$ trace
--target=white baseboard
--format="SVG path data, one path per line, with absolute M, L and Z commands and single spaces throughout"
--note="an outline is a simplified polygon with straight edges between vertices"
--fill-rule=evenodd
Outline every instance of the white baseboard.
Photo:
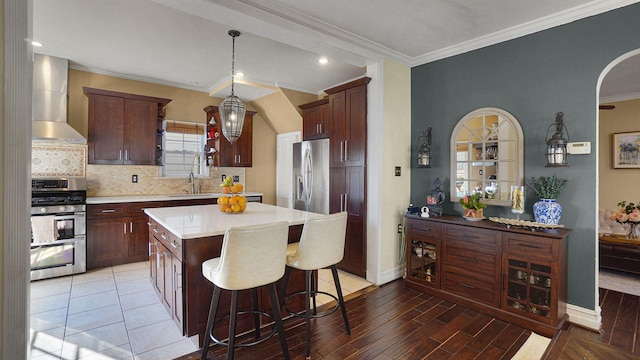
M 597 305 L 595 310 L 588 309 L 577 306 L 571 304 L 567 304 L 567 313 L 569 316 L 569 321 L 577 325 L 591 329 L 595 331 L 599 331 L 600 329 L 602 319 L 601 318 L 601 308 Z
M 378 286 L 392 281 L 403 277 L 404 275 L 405 269 L 405 265 L 403 264 L 390 269 L 382 273 L 381 274 L 379 280 L 376 284 Z

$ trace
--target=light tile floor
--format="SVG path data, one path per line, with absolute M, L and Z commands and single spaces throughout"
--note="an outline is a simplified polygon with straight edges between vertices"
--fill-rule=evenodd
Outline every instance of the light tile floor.
M 62 359 L 67 360 L 94 360 L 123 359 L 132 360 L 171 359 L 196 351 L 198 347 L 188 338 L 181 336 L 175 324 L 155 293 L 149 280 L 149 262 L 140 262 L 94 270 L 83 274 L 31 282 L 31 349 L 30 360 Z M 363 279 L 344 272 L 338 271 L 344 296 L 371 285 Z M 318 286 L 320 290 L 336 294 L 330 270 L 320 270 Z M 326 296 L 319 296 L 316 302 L 320 305 L 334 300 Z

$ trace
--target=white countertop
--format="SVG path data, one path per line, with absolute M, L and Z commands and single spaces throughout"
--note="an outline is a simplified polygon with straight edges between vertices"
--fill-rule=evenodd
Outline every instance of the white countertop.
M 89 204 L 124 203 L 137 202 L 170 201 L 183 200 L 193 200 L 200 199 L 217 198 L 223 196 L 229 196 L 233 194 L 215 193 L 187 194 L 171 194 L 149 195 L 112 196 L 92 197 L 86 197 L 86 203 Z M 263 196 L 263 193 L 251 192 L 245 192 L 240 194 L 238 194 L 246 197 L 257 196 Z
M 220 235 L 224 234 L 229 227 L 245 226 L 271 223 L 281 221 L 286 221 L 291 225 L 303 224 L 309 218 L 318 217 L 324 215 L 309 212 L 253 202 L 248 202 L 245 212 L 240 214 L 228 214 L 220 212 L 217 205 L 205 205 L 162 208 L 151 208 L 143 210 L 147 215 L 176 236 L 182 239 L 189 239 Z

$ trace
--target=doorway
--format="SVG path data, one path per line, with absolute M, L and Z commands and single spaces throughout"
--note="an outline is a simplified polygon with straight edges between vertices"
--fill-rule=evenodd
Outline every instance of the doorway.
M 599 272 L 598 283 L 599 287 L 640 296 L 640 242 L 636 244 L 627 242 L 625 237 L 629 224 L 622 224 L 610 218 L 611 212 L 619 209 L 618 203 L 623 201 L 637 205 L 640 201 L 640 188 L 630 185 L 640 183 L 640 165 L 620 165 L 616 158 L 616 153 L 622 134 L 632 134 L 640 131 L 637 115 L 640 111 L 640 49 L 624 55 L 614 61 L 602 73 L 599 94 L 598 133 L 598 162 L 599 224 L 598 228 L 599 236 L 598 256 Z M 629 142 L 629 146 L 640 149 L 640 139 L 635 142 Z

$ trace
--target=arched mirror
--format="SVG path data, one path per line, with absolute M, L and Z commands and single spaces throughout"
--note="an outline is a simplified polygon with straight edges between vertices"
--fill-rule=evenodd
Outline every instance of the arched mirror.
M 483 198 L 482 202 L 489 205 L 510 206 L 510 193 L 511 185 L 523 185 L 523 134 L 520 125 L 514 116 L 500 108 L 482 108 L 473 111 L 462 118 L 455 127 L 451 139 L 451 201 L 456 202 L 466 195 L 481 193 Z

